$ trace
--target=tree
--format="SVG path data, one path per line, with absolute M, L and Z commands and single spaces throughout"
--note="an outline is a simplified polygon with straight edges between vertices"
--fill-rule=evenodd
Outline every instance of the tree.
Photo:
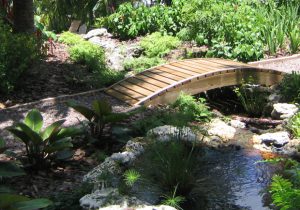
M 15 33 L 33 33 L 34 31 L 34 15 L 33 0 L 13 0 L 13 7 L 14 21 L 14 25 L 13 29 Z

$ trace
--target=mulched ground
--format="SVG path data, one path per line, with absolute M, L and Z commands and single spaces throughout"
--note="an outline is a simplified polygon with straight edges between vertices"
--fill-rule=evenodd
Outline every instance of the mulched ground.
M 49 55 L 33 65 L 20 80 L 20 82 L 12 93 L 8 95 L 0 95 L 0 104 L 8 107 L 13 105 L 20 104 L 50 97 L 55 97 L 61 95 L 77 93 L 93 89 L 96 87 L 88 83 L 92 76 L 91 72 L 88 72 L 84 66 L 72 63 L 68 60 L 69 56 L 65 45 L 60 43 L 54 43 L 53 51 L 49 51 Z

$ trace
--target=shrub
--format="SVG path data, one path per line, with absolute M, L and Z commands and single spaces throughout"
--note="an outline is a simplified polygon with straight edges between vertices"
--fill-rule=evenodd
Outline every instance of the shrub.
M 104 24 L 103 26 L 109 29 L 116 35 L 123 39 L 131 38 L 153 32 L 160 31 L 169 33 L 174 34 L 178 32 L 183 24 L 181 19 L 181 9 L 183 5 L 184 1 L 178 0 L 173 0 L 172 6 L 164 6 L 159 4 L 151 7 L 147 7 L 142 5 L 135 7 L 130 3 L 124 3 L 118 8 L 117 12 L 109 16 L 103 20 L 101 18 L 101 25 Z
M 58 41 L 67 45 L 72 46 L 77 44 L 83 41 L 84 41 L 83 38 L 76 34 L 69 32 L 64 32 L 59 36 Z
M 94 100 L 92 104 L 92 109 L 89 108 L 84 106 L 79 105 L 72 101 L 68 101 L 67 105 L 75 110 L 84 116 L 89 122 L 89 126 L 91 135 L 96 138 L 99 139 L 103 136 L 103 132 L 105 127 L 110 123 L 113 123 L 118 122 L 130 116 L 130 114 L 126 113 L 113 113 L 112 111 L 112 107 L 109 103 L 109 102 L 105 100 L 102 101 L 98 100 Z
M 292 74 L 285 74 L 284 77 L 279 86 L 280 90 L 280 93 L 284 98 L 287 102 L 295 102 L 300 103 L 300 74 L 296 72 L 292 72 Z
M 8 178 L 25 175 L 25 172 L 15 164 L 11 162 L 4 161 L 0 161 L 0 178 L 2 182 L 1 181 L 0 189 L 1 187 L 0 194 L 0 209 L 13 210 L 21 210 L 25 209 L 28 210 L 32 210 L 41 209 L 51 205 L 52 203 L 50 200 L 46 199 L 31 199 L 22 195 L 14 194 L 11 191 L 7 186 L 3 185 L 3 182 L 4 178 Z M 0 154 L 6 153 L 5 152 L 7 148 L 5 144 L 5 142 L 1 137 L 0 140 Z
M 25 144 L 26 151 L 29 162 L 34 165 L 38 169 L 45 167 L 46 160 L 53 158 L 62 159 L 68 158 L 74 154 L 69 150 L 73 147 L 70 137 L 81 133 L 81 131 L 77 129 L 73 128 L 61 128 L 61 127 L 65 120 L 57 121 L 42 130 L 43 122 L 43 118 L 39 111 L 33 108 L 26 116 L 23 122 L 19 123 L 12 127 L 7 129 L 16 137 Z
M 139 180 L 141 176 L 139 172 L 135 170 L 131 169 L 126 171 L 125 170 L 124 176 L 123 174 L 125 183 L 127 186 L 131 186 L 131 187 Z
M 300 112 L 299 112 L 291 118 L 288 125 L 289 128 L 293 133 L 296 138 L 300 138 Z
M 136 73 L 139 73 L 154 66 L 156 66 L 164 63 L 164 60 L 160 58 L 157 57 L 149 58 L 145 56 L 141 56 L 141 57 L 125 60 L 124 65 L 125 70 L 132 70 Z
M 182 92 L 172 106 L 177 109 L 184 114 L 191 117 L 192 120 L 201 121 L 208 121 L 211 119 L 212 115 L 205 103 L 205 99 L 203 98 L 196 99 L 192 96 L 184 93 Z
M 186 144 L 180 140 L 174 140 L 176 141 L 162 142 L 154 142 L 149 145 L 146 149 L 144 154 L 140 161 L 136 166 L 137 170 L 141 173 L 141 175 L 147 182 L 150 186 L 154 186 L 158 187 L 161 191 L 163 195 L 169 194 L 173 197 L 180 196 L 184 197 L 188 196 L 196 184 L 195 169 L 194 165 L 197 161 L 196 155 L 198 151 L 192 146 Z M 176 188 L 175 193 L 174 192 L 174 188 Z
M 77 63 L 87 65 L 88 69 L 94 72 L 100 72 L 100 71 L 105 69 L 105 57 L 104 50 L 98 46 L 95 45 L 87 41 L 82 41 L 70 47 L 69 51 L 70 55 L 70 57 L 73 61 Z
M 20 34 L 13 34 L 8 26 L 4 25 L 0 19 L 0 54 L 0 93 L 9 93 L 14 89 L 22 75 L 24 74 L 35 61 L 37 61 L 40 56 L 40 50 L 39 45 L 35 37 L 30 35 Z
M 267 103 L 267 93 L 260 90 L 258 86 L 252 83 L 253 82 L 245 83 L 243 82 L 241 86 L 234 89 L 235 92 L 245 111 L 251 116 L 256 117 L 261 117 L 263 114 L 265 110 L 262 108 L 265 107 Z
M 180 45 L 180 42 L 178 38 L 176 37 L 165 35 L 160 34 L 162 33 L 156 32 L 141 39 L 140 45 L 144 50 L 145 55 L 148 57 L 162 57 L 168 53 L 173 49 L 174 49 Z

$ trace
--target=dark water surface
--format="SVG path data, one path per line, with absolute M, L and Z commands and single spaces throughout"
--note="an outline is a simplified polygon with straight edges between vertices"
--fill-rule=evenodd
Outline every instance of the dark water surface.
M 204 156 L 202 156 L 201 160 L 197 166 L 197 189 L 195 194 L 204 195 L 202 198 L 197 198 L 196 203 L 205 203 L 205 205 L 184 207 L 185 210 L 215 210 L 219 209 L 230 210 L 244 209 L 251 210 L 267 210 L 271 208 L 265 206 L 263 197 L 267 190 L 266 188 L 268 185 L 275 170 L 275 167 L 269 164 L 258 162 L 263 159 L 258 151 L 254 150 L 250 150 L 224 151 L 207 149 Z

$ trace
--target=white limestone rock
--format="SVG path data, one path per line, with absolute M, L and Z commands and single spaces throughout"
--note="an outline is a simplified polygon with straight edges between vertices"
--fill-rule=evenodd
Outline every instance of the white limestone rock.
M 107 29 L 103 28 L 98 28 L 100 29 L 94 29 L 88 32 L 84 37 L 84 39 L 89 39 L 96 36 L 104 36 L 108 34 Z
M 266 133 L 261 135 L 254 135 L 253 138 L 253 143 L 256 144 L 263 144 L 269 146 L 273 146 L 273 145 L 278 148 L 281 147 L 282 147 L 290 141 L 289 134 L 288 132 L 284 131 L 280 132 L 270 133 Z
M 178 128 L 174 126 L 168 125 L 163 125 L 165 126 L 160 126 L 150 130 L 151 131 L 148 131 L 147 135 L 153 137 L 158 141 L 164 142 L 166 141 L 170 141 L 174 139 L 179 139 L 192 142 L 197 141 L 197 137 L 195 133 L 188 127 Z
M 241 128 L 242 129 L 246 128 L 246 124 L 245 123 L 238 120 L 231 120 L 230 123 L 231 126 L 235 128 Z
M 282 103 L 277 103 L 273 105 L 273 111 L 271 112 L 271 116 L 275 119 L 286 119 L 290 118 L 299 111 L 298 107 L 294 104 Z
M 213 119 L 208 126 L 208 134 L 212 136 L 217 136 L 221 138 L 224 142 L 228 142 L 230 140 L 234 139 L 235 133 L 236 133 L 236 129 L 233 127 L 228 125 L 223 121 L 219 119 Z

